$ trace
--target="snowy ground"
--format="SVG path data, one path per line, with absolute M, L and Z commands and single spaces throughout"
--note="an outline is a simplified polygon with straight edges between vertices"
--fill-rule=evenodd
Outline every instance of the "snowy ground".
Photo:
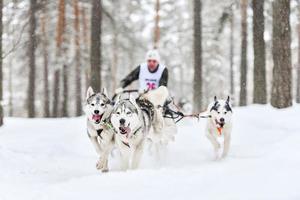
M 231 149 L 229 155 L 225 160 L 213 161 L 212 148 L 204 134 L 204 119 L 199 123 L 195 120 L 186 120 L 179 123 L 179 132 L 174 143 L 169 146 L 164 158 L 159 162 L 146 152 L 140 170 L 120 172 L 117 152 L 110 163 L 111 172 L 102 174 L 96 170 L 95 163 L 97 158 L 93 148 L 86 135 L 84 118 L 62 119 L 30 119 L 10 118 L 6 119 L 4 127 L 0 128 L 0 200 L 40 200 L 49 199 L 54 200 L 81 199 L 131 199 L 152 199 L 246 199 L 300 199 L 300 105 L 279 111 L 268 106 L 254 106 L 234 110 L 234 124 Z

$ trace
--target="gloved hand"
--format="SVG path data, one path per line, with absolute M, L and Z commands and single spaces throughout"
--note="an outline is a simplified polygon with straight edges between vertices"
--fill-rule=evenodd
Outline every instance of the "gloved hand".
M 115 94 L 118 94 L 123 92 L 125 90 L 121 87 L 120 87 L 115 90 Z

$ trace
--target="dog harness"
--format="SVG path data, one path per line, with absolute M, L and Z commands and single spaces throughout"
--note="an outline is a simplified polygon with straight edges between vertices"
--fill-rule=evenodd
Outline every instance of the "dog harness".
M 99 130 L 95 130 L 97 131 L 97 135 L 102 139 L 103 139 L 101 135 L 101 134 L 103 130 L 104 129 L 97 129 Z
M 222 129 L 224 128 L 218 127 L 217 129 L 219 137 L 220 136 L 222 135 Z

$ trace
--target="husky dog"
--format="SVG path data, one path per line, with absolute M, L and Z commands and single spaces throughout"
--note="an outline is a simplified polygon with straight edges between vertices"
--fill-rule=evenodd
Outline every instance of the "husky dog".
M 94 93 L 93 89 L 90 86 L 87 91 L 86 100 L 85 111 L 87 118 L 87 133 L 96 151 L 99 156 L 99 159 L 96 164 L 96 168 L 99 170 L 102 170 L 102 172 L 108 172 L 108 157 L 113 148 L 114 138 L 114 133 L 107 127 L 103 124 L 103 120 L 107 118 L 112 110 L 112 106 L 110 105 L 110 101 L 107 95 L 106 89 L 104 88 L 101 93 Z
M 151 126 L 150 121 L 148 114 L 142 111 L 140 107 L 136 103 L 136 101 L 130 94 L 128 99 L 121 99 L 120 95 L 119 95 L 111 114 L 110 121 L 116 133 L 115 138 L 116 145 L 120 151 L 121 157 L 121 166 L 122 170 L 126 170 L 130 168 L 134 169 L 138 167 L 143 151 L 145 140 Z
M 216 160 L 220 158 L 219 151 L 221 148 L 221 146 L 218 140 L 223 137 L 224 141 L 223 147 L 222 158 L 224 158 L 227 154 L 229 150 L 230 141 L 232 126 L 231 118 L 232 116 L 232 107 L 230 103 L 230 97 L 228 96 L 227 100 L 217 100 L 217 99 L 216 95 L 213 102 L 209 104 L 209 105 L 206 112 L 210 115 L 207 121 L 207 125 L 206 127 L 207 133 L 206 135 L 212 144 L 214 148 L 215 154 L 215 158 Z

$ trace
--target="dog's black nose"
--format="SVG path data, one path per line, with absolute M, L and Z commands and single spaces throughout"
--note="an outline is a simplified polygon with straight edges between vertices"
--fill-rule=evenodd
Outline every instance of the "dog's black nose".
M 119 124 L 125 124 L 125 119 L 121 118 L 119 122 L 121 123 Z
M 224 118 L 220 118 L 220 122 L 224 122 L 226 120 Z
M 99 114 L 99 110 L 94 110 L 95 115 L 96 114 Z

